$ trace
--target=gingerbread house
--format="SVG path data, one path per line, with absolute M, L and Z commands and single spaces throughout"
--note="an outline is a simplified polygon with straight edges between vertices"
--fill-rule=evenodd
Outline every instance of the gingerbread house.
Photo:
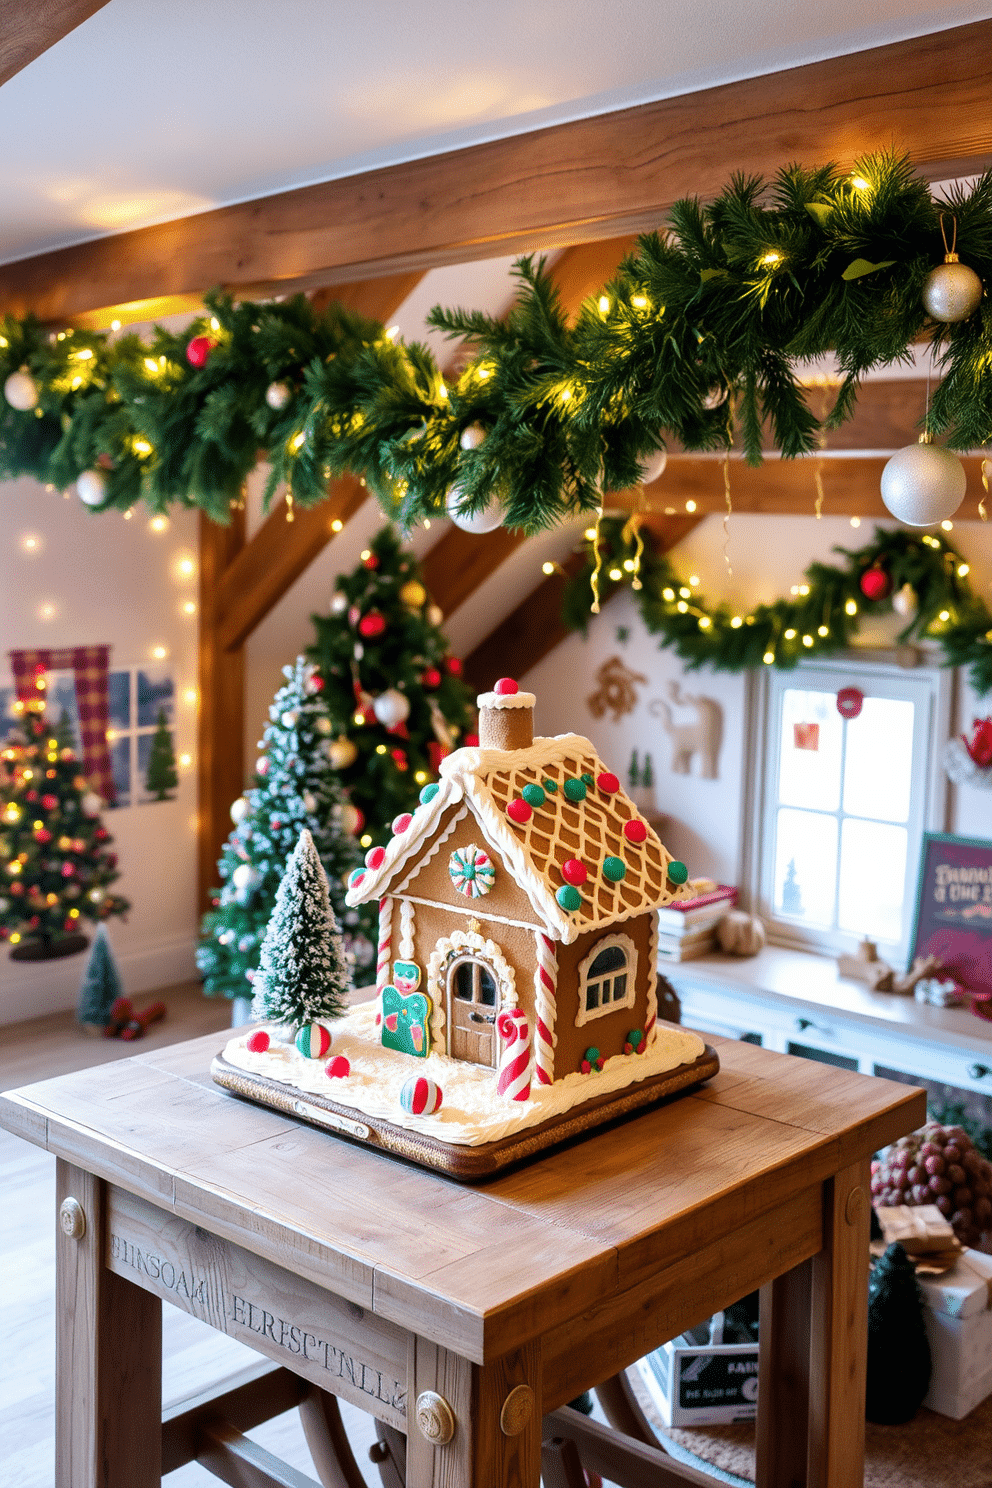
M 657 1035 L 656 909 L 686 895 L 686 866 L 673 858 L 585 737 L 533 738 L 534 696 L 505 678 L 480 698 L 479 746 L 459 749 L 442 762 L 440 783 L 425 786 L 416 812 L 396 818 L 388 845 L 372 849 L 349 883 L 348 904 L 379 901 L 378 975 L 382 1044 L 424 1058 L 431 1050 L 500 1072 L 501 1094 L 516 1095 L 507 1044 L 528 1051 L 516 1068 L 521 1090 L 599 1068 L 614 1056 L 644 1054 Z

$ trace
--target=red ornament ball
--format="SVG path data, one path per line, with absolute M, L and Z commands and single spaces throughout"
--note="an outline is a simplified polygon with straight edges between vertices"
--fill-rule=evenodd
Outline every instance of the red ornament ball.
M 580 860 L 573 858 L 565 861 L 561 867 L 561 874 L 566 883 L 576 886 L 583 884 L 588 876 L 586 867 Z
M 408 762 L 406 754 L 404 750 L 397 748 L 390 751 L 392 759 L 399 770 L 404 771 L 408 768 Z
M 421 683 L 425 688 L 434 689 L 438 687 L 441 683 L 442 679 L 440 671 L 433 667 L 430 667 L 425 670 L 421 676 Z
M 512 678 L 505 677 L 496 681 L 493 688 L 493 692 L 499 696 L 509 696 L 516 695 L 519 690 L 518 683 Z
M 66 878 L 74 877 L 75 871 L 75 867 L 72 863 L 66 862 L 62 864 L 61 871 L 62 876 Z
M 45 810 L 54 810 L 58 804 L 58 798 L 51 794 L 47 794 L 41 797 L 41 804 Z
M 532 809 L 528 803 L 520 797 L 508 802 L 506 813 L 510 819 L 519 825 L 524 825 L 529 821 L 532 815 Z
M 95 840 L 100 841 L 106 840 L 109 835 L 105 828 L 100 827 L 96 829 L 94 836 Z
M 246 1046 L 249 1052 L 256 1053 L 264 1053 L 269 1049 L 270 1043 L 270 1036 L 264 1029 L 256 1029 L 249 1034 L 246 1041 Z
M 645 823 L 638 819 L 632 819 L 625 824 L 623 830 L 624 836 L 631 842 L 635 844 L 640 844 L 644 842 L 647 836 L 647 827 Z
M 608 794 L 616 793 L 620 788 L 620 782 L 617 776 L 611 772 L 602 772 L 597 777 L 596 783 L 600 790 Z
M 19 882 L 16 882 L 10 885 L 9 891 L 13 896 L 18 897 L 24 894 L 24 885 Z
M 460 677 L 463 672 L 463 663 L 458 657 L 450 656 L 446 659 L 445 664 L 450 674 L 456 677 Z
M 205 365 L 209 357 L 213 344 L 207 336 L 198 336 L 191 339 L 188 344 L 186 350 L 187 359 L 191 366 L 198 369 Z
M 52 840 L 52 832 L 48 829 L 43 827 L 36 830 L 34 833 L 35 840 L 41 843 L 46 843 Z
M 878 601 L 887 598 L 892 590 L 892 580 L 886 571 L 876 564 L 862 574 L 859 585 L 862 592 L 869 601 Z
M 380 561 L 376 554 L 370 552 L 367 558 L 362 559 L 363 566 L 368 570 L 372 571 L 376 570 L 380 565 Z
M 463 742 L 464 746 L 472 748 L 478 747 L 480 742 L 478 734 L 473 733 L 467 733 L 464 737 Z
M 344 1055 L 337 1055 L 328 1061 L 325 1067 L 325 1072 L 329 1078 L 342 1078 L 347 1077 L 350 1073 L 350 1062 Z
M 26 801 L 33 802 L 38 799 L 38 794 L 36 790 L 32 789 L 26 793 Z
M 387 622 L 381 614 L 373 611 L 363 617 L 358 624 L 359 633 L 366 638 L 372 638 L 382 634 L 387 629 Z

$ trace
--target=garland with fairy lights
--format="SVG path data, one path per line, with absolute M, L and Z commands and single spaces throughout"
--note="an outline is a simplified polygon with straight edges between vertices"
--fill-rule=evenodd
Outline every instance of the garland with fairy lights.
M 74 482 L 90 506 L 126 510 L 142 498 L 157 512 L 174 502 L 203 509 L 223 522 L 260 455 L 271 464 L 266 499 L 284 482 L 290 501 L 309 506 L 325 498 L 328 479 L 349 472 L 362 478 L 404 528 L 448 511 L 533 532 L 599 507 L 603 492 L 638 485 L 646 460 L 674 439 L 688 450 L 725 450 L 738 435 L 746 459 L 759 464 L 765 425 L 785 458 L 813 453 L 821 433 L 850 417 L 865 372 L 907 358 L 919 338 L 934 337 L 942 375 L 921 425 L 956 449 L 976 449 L 992 435 L 992 305 L 982 289 L 992 273 L 992 172 L 936 200 L 905 157 L 876 153 L 854 169 L 785 167 L 771 183 L 739 176 L 709 205 L 684 199 L 672 209 L 667 237 L 647 233 L 601 292 L 587 300 L 570 326 L 544 262 L 518 261 L 519 296 L 506 318 L 438 307 L 429 324 L 470 344 L 473 355 L 450 388 L 426 346 L 402 343 L 377 324 L 333 305 L 319 312 L 303 297 L 263 305 L 210 293 L 207 314 L 180 336 L 157 327 L 150 342 L 80 330 L 47 331 L 32 317 L 0 324 L 0 477 L 26 474 L 63 489 Z M 832 408 L 821 421 L 809 406 L 796 363 L 831 351 L 839 363 L 840 383 Z
M 585 632 L 595 608 L 629 585 L 645 626 L 693 670 L 705 666 L 732 673 L 771 664 L 785 670 L 810 657 L 836 654 L 851 645 L 864 616 L 894 609 L 906 622 L 898 637 L 899 644 L 934 640 L 942 650 L 942 665 L 968 666 L 970 682 L 979 695 L 992 690 L 992 611 L 968 584 L 969 565 L 944 537 L 877 528 L 872 542 L 857 550 L 835 549 L 846 561 L 842 566 L 813 562 L 789 595 L 741 612 L 725 604 L 709 605 L 698 591 L 696 579 L 686 582 L 645 536 L 637 518 L 606 518 L 586 536 L 584 568 L 565 585 L 562 614 L 567 626 Z

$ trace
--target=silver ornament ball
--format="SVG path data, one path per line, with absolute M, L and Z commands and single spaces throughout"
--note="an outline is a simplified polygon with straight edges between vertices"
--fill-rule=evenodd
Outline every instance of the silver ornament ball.
M 956 323 L 966 320 L 979 307 L 983 294 L 983 283 L 978 274 L 968 266 L 952 259 L 936 267 L 929 274 L 924 284 L 922 296 L 925 309 L 934 320 L 944 323 Z
M 90 469 L 82 472 L 78 477 L 76 483 L 76 489 L 81 501 L 88 506 L 99 506 L 105 498 L 107 481 L 104 473 L 96 469 Z
M 342 614 L 348 609 L 348 600 L 346 595 L 340 591 L 336 591 L 333 595 L 330 602 L 330 614 L 337 616 Z
M 664 448 L 654 452 L 643 460 L 641 464 L 641 484 L 646 486 L 652 483 L 662 475 L 667 465 L 667 452 Z
M 373 708 L 376 717 L 387 729 L 395 727 L 406 720 L 410 712 L 410 703 L 407 697 L 397 689 L 388 689 L 374 699 Z
M 916 614 L 918 607 L 918 601 L 915 591 L 910 583 L 906 581 L 895 594 L 892 599 L 893 608 L 897 614 L 906 619 L 912 618 Z
M 268 406 L 275 411 L 281 411 L 287 406 L 292 396 L 292 390 L 288 383 L 281 381 L 270 383 L 265 394 L 265 399 Z
M 881 494 L 885 506 L 898 520 L 909 526 L 928 527 L 951 517 L 961 504 L 966 491 L 966 473 L 960 459 L 946 448 L 928 443 L 920 443 L 904 447 L 887 461 L 881 476 Z
M 469 451 L 479 447 L 485 439 L 486 431 L 483 426 L 476 422 L 465 427 L 460 434 L 459 443 L 462 450 Z
M 708 411 L 712 411 L 720 407 L 726 402 L 728 395 L 728 388 L 724 385 L 718 384 L 710 388 L 703 399 L 703 408 Z
M 249 812 L 249 804 L 246 798 L 243 796 L 236 799 L 231 805 L 229 809 L 232 822 L 237 825 L 246 817 Z
M 471 514 L 462 512 L 461 507 L 463 496 L 460 486 L 454 485 L 449 490 L 446 501 L 447 514 L 457 527 L 470 533 L 480 535 L 493 531 L 502 525 L 503 513 L 498 501 L 492 499 L 481 511 Z
M 26 368 L 22 368 L 8 376 L 4 384 L 4 395 L 9 405 L 17 411 L 30 411 L 36 407 L 39 397 L 37 386 L 33 378 Z

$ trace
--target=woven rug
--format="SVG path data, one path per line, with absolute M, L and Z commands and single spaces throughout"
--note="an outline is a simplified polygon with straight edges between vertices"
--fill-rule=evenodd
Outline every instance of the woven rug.
M 992 1488 L 992 1397 L 988 1398 L 967 1417 L 957 1422 L 921 1407 L 912 1421 L 902 1426 L 882 1426 L 867 1422 L 865 1488 Z M 754 1484 L 754 1424 L 715 1426 L 675 1430 L 664 1426 L 635 1369 L 627 1374 L 644 1414 L 675 1457 L 702 1470 L 717 1468 L 731 1484 Z

